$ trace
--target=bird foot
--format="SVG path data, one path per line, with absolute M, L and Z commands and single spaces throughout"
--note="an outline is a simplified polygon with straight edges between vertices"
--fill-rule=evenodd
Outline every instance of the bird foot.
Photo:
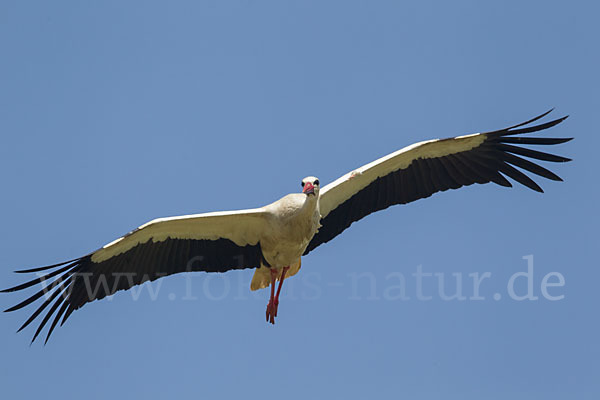
M 272 323 L 270 324 L 275 324 L 275 317 L 277 317 L 277 313 L 278 307 L 279 302 L 278 299 L 272 299 L 274 300 L 270 300 L 267 306 L 266 313 L 266 321 Z

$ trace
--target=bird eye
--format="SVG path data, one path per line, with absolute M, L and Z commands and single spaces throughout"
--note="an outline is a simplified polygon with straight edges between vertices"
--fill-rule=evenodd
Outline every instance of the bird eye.
M 313 184 L 318 186 L 319 184 L 319 180 L 315 180 L 314 182 L 315 183 Z
M 301 187 L 304 187 L 305 184 L 302 180 L 301 185 Z

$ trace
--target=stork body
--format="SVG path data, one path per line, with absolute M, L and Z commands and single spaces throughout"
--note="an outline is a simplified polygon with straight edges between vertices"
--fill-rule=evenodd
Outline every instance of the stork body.
M 554 145 L 567 142 L 571 138 L 552 138 L 515 136 L 544 130 L 562 122 L 566 117 L 533 126 L 526 126 L 545 116 L 548 112 L 526 122 L 499 130 L 417 143 L 383 157 L 350 172 L 322 188 L 316 176 L 302 179 L 302 193 L 290 194 L 264 207 L 246 210 L 188 215 L 153 220 L 97 250 L 82 257 L 50 266 L 17 271 L 21 273 L 42 273 L 39 277 L 1 292 L 13 292 L 37 286 L 38 291 L 6 311 L 18 310 L 38 300 L 43 301 L 19 329 L 23 329 L 47 310 L 34 335 L 33 341 L 54 315 L 46 337 L 47 341 L 58 322 L 64 323 L 74 311 L 91 302 L 143 283 L 176 273 L 193 271 L 218 272 L 248 268 L 256 269 L 251 285 L 252 291 L 271 286 L 271 295 L 266 314 L 267 321 L 274 324 L 283 280 L 299 272 L 302 256 L 339 235 L 353 223 L 372 213 L 397 204 L 405 204 L 444 191 L 474 184 L 496 183 L 501 186 L 512 187 L 507 177 L 537 192 L 543 191 L 524 171 L 555 181 L 563 180 L 552 172 L 528 159 L 552 162 L 567 162 L 567 158 L 523 147 L 529 145 Z M 275 284 L 278 279 L 279 285 L 275 293 Z
M 319 211 L 319 191 L 318 178 L 308 177 L 302 181 L 303 193 L 288 194 L 279 200 L 265 207 L 266 218 L 269 222 L 267 231 L 262 234 L 260 242 L 264 259 L 260 267 L 255 272 L 251 284 L 251 290 L 256 290 L 271 286 L 271 294 L 266 313 L 266 320 L 274 325 L 277 314 L 280 293 L 285 277 L 291 277 L 299 271 L 301 263 L 301 256 L 305 251 L 310 241 L 318 230 L 321 217 Z M 276 293 L 275 291 L 275 283 L 278 279 L 280 283 Z M 310 187 L 310 193 L 305 189 Z
M 306 195 L 302 193 L 289 194 L 277 201 L 265 207 L 270 223 L 270 231 L 260 240 L 264 258 L 268 265 L 279 269 L 296 263 L 306 249 L 309 243 L 319 228 L 320 217 L 318 191 L 311 195 Z M 309 183 L 313 185 L 316 178 L 309 177 L 304 179 L 313 181 Z

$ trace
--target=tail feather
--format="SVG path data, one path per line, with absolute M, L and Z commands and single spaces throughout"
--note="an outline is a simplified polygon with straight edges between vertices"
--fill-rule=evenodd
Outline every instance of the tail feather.
M 271 282 L 271 268 L 265 266 L 261 266 L 260 268 L 255 269 L 250 288 L 253 291 L 266 288 L 270 286 Z M 301 258 L 299 258 L 297 262 L 291 265 L 285 276 L 286 279 L 297 274 L 300 269 L 301 265 Z M 281 270 L 278 275 L 277 280 L 280 280 L 281 274 Z

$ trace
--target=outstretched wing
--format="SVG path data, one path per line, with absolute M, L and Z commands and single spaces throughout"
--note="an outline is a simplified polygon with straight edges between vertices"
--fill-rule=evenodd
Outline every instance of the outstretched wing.
M 89 302 L 103 298 L 120 290 L 126 290 L 136 285 L 175 273 L 190 271 L 223 272 L 234 269 L 254 268 L 259 267 L 263 258 L 260 243 L 261 236 L 266 222 L 264 209 L 222 212 L 156 219 L 146 224 L 86 256 L 66 262 L 45 267 L 16 271 L 20 273 L 39 273 L 43 270 L 45 275 L 1 292 L 17 291 L 36 286 L 38 291 L 20 303 L 4 311 L 16 311 L 43 297 L 41 304 L 19 330 L 23 329 L 53 304 L 42 320 L 33 338 L 32 343 L 52 316 L 56 314 L 46 337 L 47 341 L 61 317 L 63 324 L 73 312 Z
M 546 123 L 528 127 L 524 127 L 547 115 L 550 111 L 523 123 L 499 130 L 444 139 L 431 140 L 414 144 L 377 160 L 345 175 L 322 188 L 320 196 L 321 227 L 309 244 L 304 254 L 336 237 L 353 223 L 372 213 L 397 204 L 404 204 L 430 196 L 434 193 L 478 183 L 482 184 L 491 182 L 508 187 L 512 187 L 506 176 L 538 192 L 544 192 L 535 182 L 516 167 L 545 178 L 557 181 L 563 180 L 552 172 L 522 157 L 551 162 L 565 162 L 571 159 L 530 149 L 519 145 L 553 145 L 567 142 L 573 138 L 546 138 L 514 136 L 543 130 L 559 124 L 568 117 L 564 117 Z

